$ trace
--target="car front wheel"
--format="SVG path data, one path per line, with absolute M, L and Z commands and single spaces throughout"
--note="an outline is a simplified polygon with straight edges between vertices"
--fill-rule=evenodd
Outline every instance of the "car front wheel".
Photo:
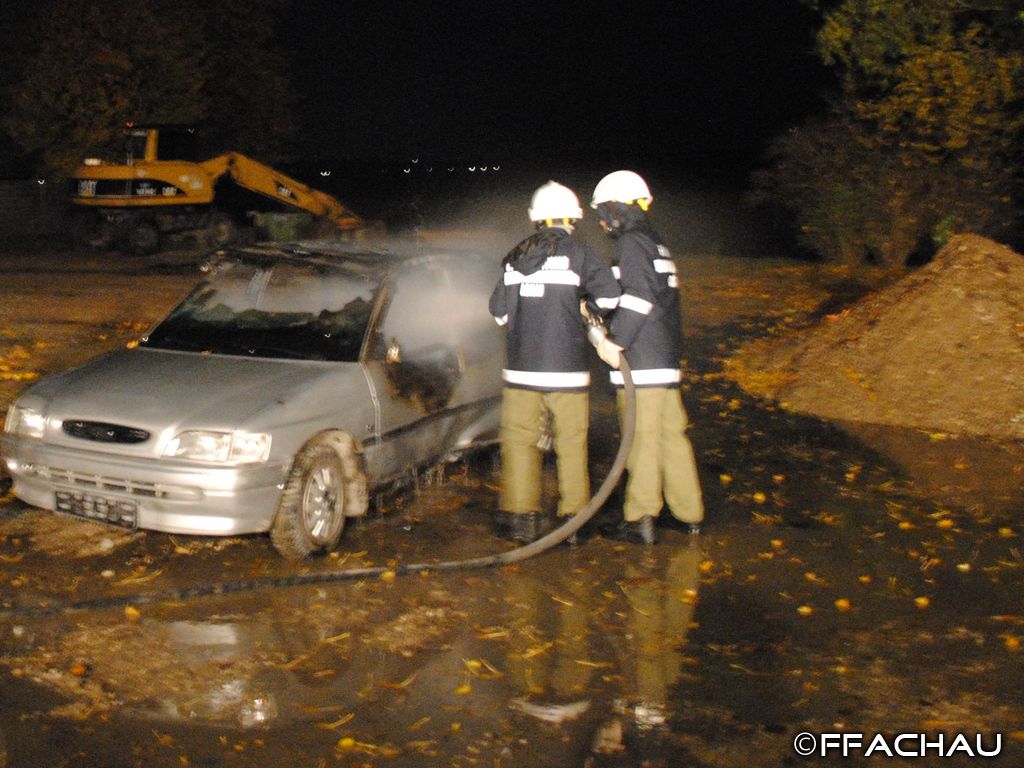
M 271 540 L 278 552 L 288 559 L 302 559 L 318 552 L 330 550 L 336 546 L 344 527 L 346 474 L 344 462 L 335 447 L 328 440 L 318 439 L 307 445 L 297 456 L 283 492 L 271 531 Z

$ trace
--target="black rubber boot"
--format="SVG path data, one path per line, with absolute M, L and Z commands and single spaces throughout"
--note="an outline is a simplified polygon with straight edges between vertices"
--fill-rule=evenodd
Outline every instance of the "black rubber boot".
M 694 523 L 681 521 L 677 518 L 663 515 L 659 520 L 659 525 L 667 530 L 673 530 L 682 533 L 695 535 L 702 533 L 702 522 Z
M 641 544 L 647 546 L 655 544 L 654 517 L 650 516 L 645 516 L 636 522 L 631 522 L 623 521 L 616 530 L 614 536 L 615 540 L 631 543 Z
M 493 525 L 493 532 L 501 538 L 518 543 L 526 544 L 531 543 L 543 535 L 543 519 L 541 513 L 536 512 L 526 513 L 513 513 L 500 511 L 496 513 Z

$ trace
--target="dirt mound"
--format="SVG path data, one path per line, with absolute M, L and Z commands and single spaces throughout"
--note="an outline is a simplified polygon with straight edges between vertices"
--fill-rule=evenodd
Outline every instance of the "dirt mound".
M 960 234 L 938 253 L 933 262 L 794 337 L 761 341 L 744 348 L 726 367 L 742 386 L 758 394 L 781 400 L 790 408 L 826 418 L 907 426 L 1008 439 L 1024 439 L 1024 282 L 1024 258 L 1013 250 L 978 236 Z

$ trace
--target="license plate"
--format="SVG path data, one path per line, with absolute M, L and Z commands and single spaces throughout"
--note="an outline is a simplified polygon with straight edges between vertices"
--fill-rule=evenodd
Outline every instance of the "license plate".
M 128 528 L 135 528 L 137 524 L 137 505 L 135 501 L 86 492 L 67 490 L 56 490 L 55 495 L 55 508 L 58 512 Z

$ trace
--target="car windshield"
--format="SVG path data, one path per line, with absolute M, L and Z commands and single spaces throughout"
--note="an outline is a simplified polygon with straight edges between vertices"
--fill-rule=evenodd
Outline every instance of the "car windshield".
M 377 279 L 334 267 L 286 261 L 269 262 L 223 261 L 217 263 L 212 275 L 204 282 L 142 341 L 142 346 L 161 349 L 254 357 L 352 362 L 357 360 L 371 316 L 379 283 Z

